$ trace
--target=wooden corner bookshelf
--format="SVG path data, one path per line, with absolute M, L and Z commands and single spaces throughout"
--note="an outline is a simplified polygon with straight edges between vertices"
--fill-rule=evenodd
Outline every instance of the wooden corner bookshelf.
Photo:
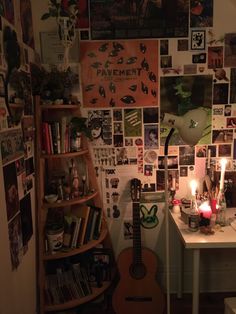
M 95 171 L 86 137 L 82 135 L 81 145 L 76 152 L 71 150 L 71 140 L 72 134 L 70 121 L 72 117 L 81 116 L 79 104 L 69 105 L 65 104 L 59 105 L 47 105 L 43 103 L 39 96 L 35 96 L 35 117 L 36 137 L 35 144 L 36 168 L 37 236 L 37 245 L 39 312 L 41 314 L 74 308 L 92 300 L 104 292 L 111 284 L 112 277 L 103 275 L 105 269 L 114 274 L 114 260 L 111 242 L 104 213 Z M 103 258 L 106 257 L 106 264 L 97 266 L 93 253 L 95 249 L 104 250 Z M 95 274 L 90 270 L 96 268 Z M 108 249 L 110 254 L 105 254 Z

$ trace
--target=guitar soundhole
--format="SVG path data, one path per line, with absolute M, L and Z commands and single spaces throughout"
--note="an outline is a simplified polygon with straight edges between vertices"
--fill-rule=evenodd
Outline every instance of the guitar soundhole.
M 146 268 L 144 264 L 143 263 L 140 263 L 136 264 L 132 264 L 130 267 L 130 274 L 133 278 L 137 279 L 141 279 L 145 277 L 146 273 Z

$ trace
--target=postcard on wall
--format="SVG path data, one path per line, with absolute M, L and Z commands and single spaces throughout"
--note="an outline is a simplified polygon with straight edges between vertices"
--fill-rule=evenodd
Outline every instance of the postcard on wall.
M 17 175 L 15 162 L 11 162 L 13 163 L 7 165 L 3 167 L 3 173 L 5 190 L 6 208 L 7 212 L 7 216 L 8 222 L 19 210 L 19 197 L 18 188 Z
M 203 0 L 199 1 L 191 0 L 190 3 L 190 27 L 212 27 L 213 25 L 213 0 Z
M 21 218 L 19 213 L 9 224 L 8 226 L 8 230 L 10 245 L 10 251 L 12 267 L 12 270 L 16 270 L 19 265 L 23 254 L 23 244 L 22 237 Z
M 90 0 L 90 18 L 92 39 L 101 39 L 140 38 L 163 38 L 184 37 L 188 37 L 189 15 L 189 0 L 167 0 L 163 1 L 159 0 L 153 1 L 132 1 L 128 0 L 122 1 L 112 0 L 108 1 L 102 0 Z
M 57 33 L 58 32 L 40 32 L 41 53 L 42 57 L 42 62 L 46 64 L 59 64 L 63 62 L 64 54 L 64 48 L 61 42 Z M 79 52 L 78 37 L 78 33 L 74 42 L 75 43 L 73 43 L 69 53 L 69 61 L 73 63 L 74 62 L 78 62 Z
M 24 156 L 24 151 L 23 134 L 21 129 L 16 129 L 18 130 L 11 130 L 1 133 L 0 134 L 1 149 L 2 163 L 3 165 L 9 162 L 22 156 Z
M 20 202 L 21 223 L 22 227 L 22 232 L 23 244 L 24 246 L 27 244 L 31 237 L 33 233 L 32 213 L 31 208 L 31 200 L 30 193 L 28 193 Z
M 29 0 L 21 0 L 20 3 L 20 14 L 22 33 L 23 41 L 24 43 L 32 48 L 34 48 L 33 23 L 32 18 L 31 1 Z
M 158 42 L 155 40 L 149 40 L 143 41 L 139 40 L 131 41 L 126 41 L 103 42 L 81 42 L 80 47 L 80 55 L 82 82 L 83 96 L 84 107 L 124 107 L 126 106 L 137 107 L 158 106 L 158 101 L 157 79 L 158 75 Z

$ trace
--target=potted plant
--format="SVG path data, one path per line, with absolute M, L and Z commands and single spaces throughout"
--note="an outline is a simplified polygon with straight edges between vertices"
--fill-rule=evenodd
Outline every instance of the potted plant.
M 55 101 L 61 99 L 64 103 L 68 103 L 71 97 L 71 92 L 73 87 L 79 82 L 78 75 L 72 71 L 70 67 L 64 71 L 59 70 L 55 65 L 52 65 L 50 69 L 51 70 L 47 70 L 42 67 L 32 66 L 31 69 L 33 79 L 32 82 L 32 90 L 34 95 L 38 94 L 45 100 Z
M 72 151 L 77 151 L 81 149 L 81 136 L 82 134 L 86 136 L 87 138 L 92 139 L 91 131 L 87 124 L 87 118 L 83 117 L 73 117 L 71 120 L 71 137 L 72 141 L 71 145 Z

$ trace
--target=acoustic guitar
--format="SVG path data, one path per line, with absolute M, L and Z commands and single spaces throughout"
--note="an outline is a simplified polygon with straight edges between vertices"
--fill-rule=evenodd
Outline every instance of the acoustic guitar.
M 133 247 L 127 248 L 122 251 L 118 257 L 117 264 L 120 275 L 120 279 L 112 298 L 112 302 L 113 308 L 116 314 L 125 314 L 129 313 L 136 314 L 159 314 L 163 313 L 165 305 L 164 296 L 156 280 L 157 258 L 153 251 L 147 248 L 141 247 L 141 238 L 140 215 L 139 205 L 141 190 L 141 184 L 140 180 L 135 178 L 131 180 L 131 195 L 133 203 Z

